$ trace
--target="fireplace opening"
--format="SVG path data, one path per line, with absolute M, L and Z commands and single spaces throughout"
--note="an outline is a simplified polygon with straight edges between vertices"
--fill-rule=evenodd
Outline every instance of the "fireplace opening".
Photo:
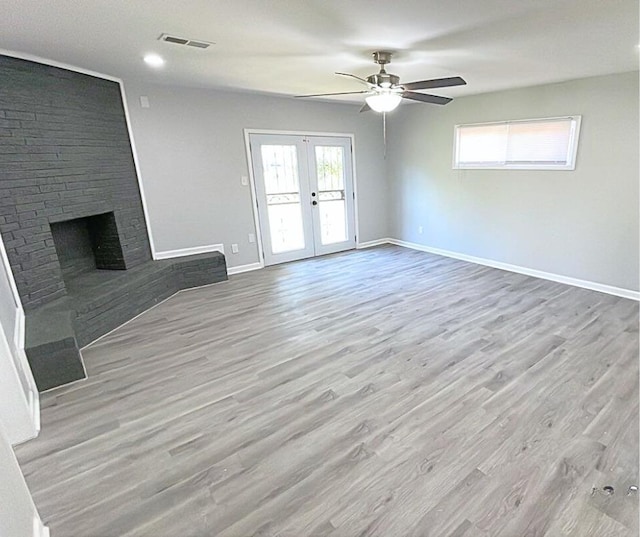
M 125 270 L 126 268 L 114 213 L 110 212 L 101 214 L 59 222 L 50 224 L 55 247 L 65 283 L 87 272 L 98 270 Z

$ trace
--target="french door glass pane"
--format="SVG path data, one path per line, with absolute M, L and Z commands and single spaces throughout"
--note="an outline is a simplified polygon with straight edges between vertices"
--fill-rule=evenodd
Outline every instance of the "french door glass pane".
M 338 146 L 315 146 L 316 170 L 318 185 L 318 196 L 320 223 L 321 241 L 323 245 L 347 241 L 347 228 L 345 190 L 344 163 L 343 148 Z
M 274 254 L 297 250 L 305 248 L 298 169 L 297 149 L 295 145 L 262 145 L 261 150 L 263 173 L 267 203 L 267 208 L 272 251 Z

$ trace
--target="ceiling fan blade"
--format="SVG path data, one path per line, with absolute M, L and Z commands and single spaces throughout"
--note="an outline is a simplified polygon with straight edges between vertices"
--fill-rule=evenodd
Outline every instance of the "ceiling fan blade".
M 364 104 L 359 111 L 360 113 L 370 111 L 371 109 L 369 105 L 365 102 Z
M 370 87 L 371 87 L 375 86 L 369 82 L 365 79 L 352 74 L 339 72 L 335 72 L 336 75 L 349 77 L 359 81 L 365 84 Z
M 418 93 L 409 91 L 402 92 L 402 97 L 408 99 L 423 102 L 429 103 L 433 104 L 444 105 L 448 103 L 454 99 L 445 97 L 427 94 Z
M 466 81 L 460 77 L 450 77 L 446 78 L 434 79 L 401 84 L 404 89 L 412 91 L 414 90 L 429 89 L 466 85 Z
M 305 95 L 301 95 L 293 96 L 296 98 L 316 97 L 325 96 L 346 95 L 355 94 L 371 93 L 367 90 L 363 90 L 361 91 L 342 92 L 330 93 L 313 94 Z

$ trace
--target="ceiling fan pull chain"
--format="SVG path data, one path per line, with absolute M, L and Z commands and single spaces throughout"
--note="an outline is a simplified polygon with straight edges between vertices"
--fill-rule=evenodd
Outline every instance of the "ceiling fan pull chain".
M 386 125 L 386 112 L 383 112 L 383 142 L 384 146 L 383 153 L 383 158 L 386 159 L 387 149 Z

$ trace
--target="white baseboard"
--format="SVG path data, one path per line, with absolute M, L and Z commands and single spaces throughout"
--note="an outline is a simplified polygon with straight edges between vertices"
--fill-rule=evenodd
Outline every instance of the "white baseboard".
M 217 251 L 224 254 L 224 244 L 213 244 L 203 246 L 193 247 L 173 250 L 158 252 L 155 253 L 155 259 L 159 260 L 206 253 Z
M 356 248 L 357 249 L 363 249 L 378 246 L 385 244 L 390 244 L 392 239 L 388 238 L 381 238 L 383 239 L 379 239 L 370 241 L 361 242 L 357 243 Z
M 16 308 L 16 318 L 14 330 L 14 344 L 17 349 L 24 348 L 25 336 L 25 315 L 22 307 L 18 307 L 20 308 Z
M 29 410 L 30 410 L 31 418 L 33 426 L 34 438 L 38 436 L 41 430 L 40 407 L 40 401 L 39 392 L 33 378 L 24 347 L 18 349 L 19 355 L 26 365 L 28 369 L 27 373 L 29 376 L 28 383 L 29 381 L 29 393 L 27 394 Z
M 41 520 L 37 514 L 35 514 L 33 520 L 33 537 L 50 537 L 50 532 L 48 527 L 43 524 Z
M 356 249 L 364 249 L 387 244 L 391 244 L 468 262 L 507 271 L 565 284 L 624 298 L 640 301 L 640 291 L 636 291 L 609 285 L 538 270 L 493 260 L 427 246 L 420 244 L 392 238 L 383 238 L 374 240 L 357 243 Z M 259 263 L 238 267 L 234 267 L 228 270 L 229 275 L 256 269 L 264 267 Z
M 389 239 L 388 243 L 416 250 L 452 258 L 477 264 L 530 276 L 578 287 L 596 291 L 633 300 L 640 301 L 640 292 L 599 283 L 556 274 L 488 259 L 431 247 L 397 239 Z
M 19 445 L 37 437 L 40 431 L 40 414 L 39 395 L 24 348 L 25 344 L 25 316 L 23 308 L 19 305 L 15 310 L 13 339 L 9 341 L 9 334 L 5 334 L 7 345 L 6 349 L 10 355 L 10 360 L 13 364 L 15 371 L 17 383 L 20 387 L 19 394 L 12 403 L 13 415 L 22 415 L 20 433 L 15 432 L 12 428 L 10 432 L 13 445 Z
M 259 262 L 248 264 L 232 267 L 227 268 L 227 274 L 230 275 L 238 274 L 251 271 L 258 270 L 264 268 L 263 264 Z

